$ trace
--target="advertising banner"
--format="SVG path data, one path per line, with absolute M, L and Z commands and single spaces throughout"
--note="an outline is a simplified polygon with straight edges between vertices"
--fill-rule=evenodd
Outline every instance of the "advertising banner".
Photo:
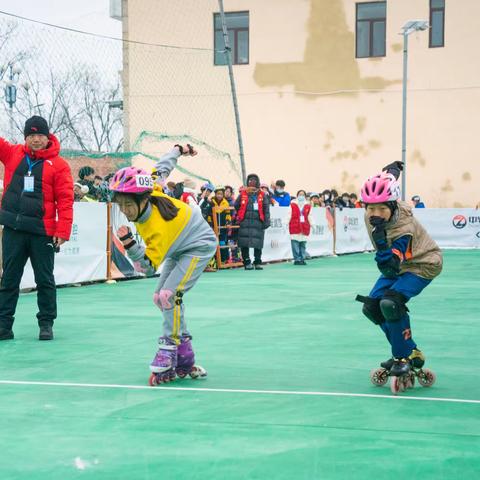
M 264 246 L 262 256 L 262 260 L 265 262 L 290 259 L 292 258 L 291 246 L 287 222 L 286 222 L 290 209 L 286 207 L 270 207 L 271 226 L 265 232 Z
M 310 235 L 307 242 L 307 251 L 311 257 L 333 255 L 334 239 L 334 220 L 333 215 L 330 209 L 322 208 L 314 208 L 312 211 L 313 223 Z
M 106 278 L 107 259 L 106 255 L 107 233 L 106 224 L 107 204 L 102 203 L 75 202 L 74 207 L 74 216 L 70 241 L 62 245 L 59 253 L 55 254 L 55 267 L 54 272 L 56 284 L 61 285 L 77 283 L 95 280 L 101 280 Z M 30 288 L 35 287 L 34 275 L 30 262 L 28 260 L 21 283 L 21 288 Z
M 76 202 L 74 206 L 74 219 L 70 241 L 61 246 L 61 250 L 55 257 L 55 277 L 57 285 L 70 284 L 107 279 L 107 203 L 98 203 Z M 336 209 L 334 218 L 330 209 L 316 208 L 312 210 L 313 224 L 307 243 L 307 253 L 313 257 L 333 254 L 335 233 L 335 253 L 340 254 L 373 250 L 364 222 L 364 209 Z M 480 248 L 480 211 L 472 209 L 413 209 L 414 214 L 441 248 Z M 292 259 L 291 244 L 287 220 L 290 209 L 286 207 L 271 207 L 271 227 L 266 230 L 262 259 L 266 262 Z M 134 224 L 129 222 L 116 205 L 112 205 L 111 217 L 112 227 L 112 253 L 111 270 L 113 278 L 118 278 L 143 276 L 136 272 L 116 234 L 117 229 L 122 225 L 129 225 L 137 242 L 143 244 L 141 237 L 137 234 Z M 35 286 L 34 277 L 30 262 L 27 262 L 20 288 L 31 288 Z
M 335 249 L 335 253 L 339 254 L 346 253 L 361 252 L 374 249 L 368 235 L 364 220 L 365 210 L 361 209 L 347 208 L 341 209 L 335 208 L 335 230 L 336 234 Z
M 431 208 L 427 209 L 412 209 L 415 216 L 441 248 L 480 248 L 480 210 L 470 209 L 440 209 Z
M 291 259 L 293 258 L 289 231 L 289 226 L 287 221 L 290 211 L 290 207 L 271 207 L 270 211 L 271 217 L 271 224 L 270 228 L 266 230 L 262 260 L 266 262 Z M 312 210 L 313 224 L 310 235 L 307 241 L 307 252 L 312 256 L 333 255 L 333 217 L 327 209 L 323 208 L 316 208 Z

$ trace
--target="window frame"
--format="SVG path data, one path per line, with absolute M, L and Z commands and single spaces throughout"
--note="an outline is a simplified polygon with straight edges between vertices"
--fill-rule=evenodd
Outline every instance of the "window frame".
M 445 45 L 445 0 L 444 0 L 443 7 L 432 7 L 433 0 L 429 0 L 429 26 L 430 24 L 429 33 L 429 48 L 443 48 Z M 442 12 L 442 43 L 439 45 L 432 45 L 433 33 L 433 23 L 432 21 L 434 12 Z
M 355 58 L 359 59 L 364 58 L 379 58 L 386 57 L 386 48 L 387 16 L 386 12 L 387 4 L 386 0 L 380 0 L 382 1 L 356 2 L 355 23 Z M 361 5 L 367 5 L 369 4 L 384 4 L 385 8 L 385 15 L 383 18 L 365 19 L 358 20 L 358 12 Z M 364 22 L 368 23 L 369 29 L 369 51 L 367 56 L 358 56 L 358 26 L 359 22 Z M 374 32 L 373 25 L 376 23 L 380 23 L 383 22 L 385 27 L 384 30 L 384 55 L 373 55 L 373 30 Z
M 249 65 L 250 61 L 250 21 L 249 10 L 244 10 L 240 11 L 225 12 L 226 18 L 230 14 L 246 14 L 248 21 L 248 27 L 241 27 L 229 28 L 227 23 L 227 33 L 233 32 L 234 40 L 234 46 L 230 45 L 231 49 L 232 59 L 232 65 Z M 239 32 L 247 32 L 247 62 L 239 62 L 239 47 L 238 36 Z M 217 51 L 215 38 L 217 32 L 221 32 L 223 38 L 223 28 L 217 29 L 216 26 L 216 20 L 217 16 L 220 17 L 220 13 L 213 12 L 213 22 L 214 52 L 214 66 L 223 66 L 227 65 L 223 63 L 222 64 L 216 63 L 215 56 L 215 52 Z

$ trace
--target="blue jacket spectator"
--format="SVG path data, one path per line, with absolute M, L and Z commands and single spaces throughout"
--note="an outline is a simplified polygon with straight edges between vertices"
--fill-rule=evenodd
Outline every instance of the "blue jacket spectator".
M 289 207 L 291 202 L 291 198 L 289 193 L 284 190 L 285 186 L 285 182 L 282 180 L 277 180 L 275 184 L 274 193 L 272 199 L 280 206 L 285 207 Z
M 425 205 L 421 200 L 420 196 L 416 195 L 414 196 L 413 196 L 411 200 L 412 200 L 415 209 L 416 208 L 425 208 Z

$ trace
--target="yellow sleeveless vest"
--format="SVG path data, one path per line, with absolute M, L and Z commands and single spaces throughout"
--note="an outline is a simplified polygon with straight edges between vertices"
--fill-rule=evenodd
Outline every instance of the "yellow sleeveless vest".
M 144 241 L 146 246 L 145 254 L 150 260 L 156 270 L 163 261 L 165 256 L 186 226 L 191 218 L 192 212 L 191 207 L 177 199 L 172 198 L 157 190 L 153 190 L 152 197 L 166 197 L 179 209 L 177 215 L 174 219 L 167 221 L 161 216 L 160 212 L 156 206 L 152 204 L 152 212 L 148 220 L 142 223 L 135 223 L 136 229 Z

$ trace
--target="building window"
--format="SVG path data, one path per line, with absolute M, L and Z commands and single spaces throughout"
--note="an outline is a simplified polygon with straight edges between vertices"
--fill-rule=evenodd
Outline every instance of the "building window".
M 356 58 L 377 57 L 385 56 L 386 48 L 386 1 L 380 2 L 356 3 Z
M 232 58 L 232 64 L 249 64 L 249 12 L 234 12 L 232 13 L 225 13 L 227 29 Z M 214 13 L 214 65 L 226 65 L 226 60 L 223 52 L 225 47 L 220 13 Z
M 430 0 L 430 20 L 429 43 L 429 48 L 443 47 L 444 45 L 445 12 L 445 0 Z

